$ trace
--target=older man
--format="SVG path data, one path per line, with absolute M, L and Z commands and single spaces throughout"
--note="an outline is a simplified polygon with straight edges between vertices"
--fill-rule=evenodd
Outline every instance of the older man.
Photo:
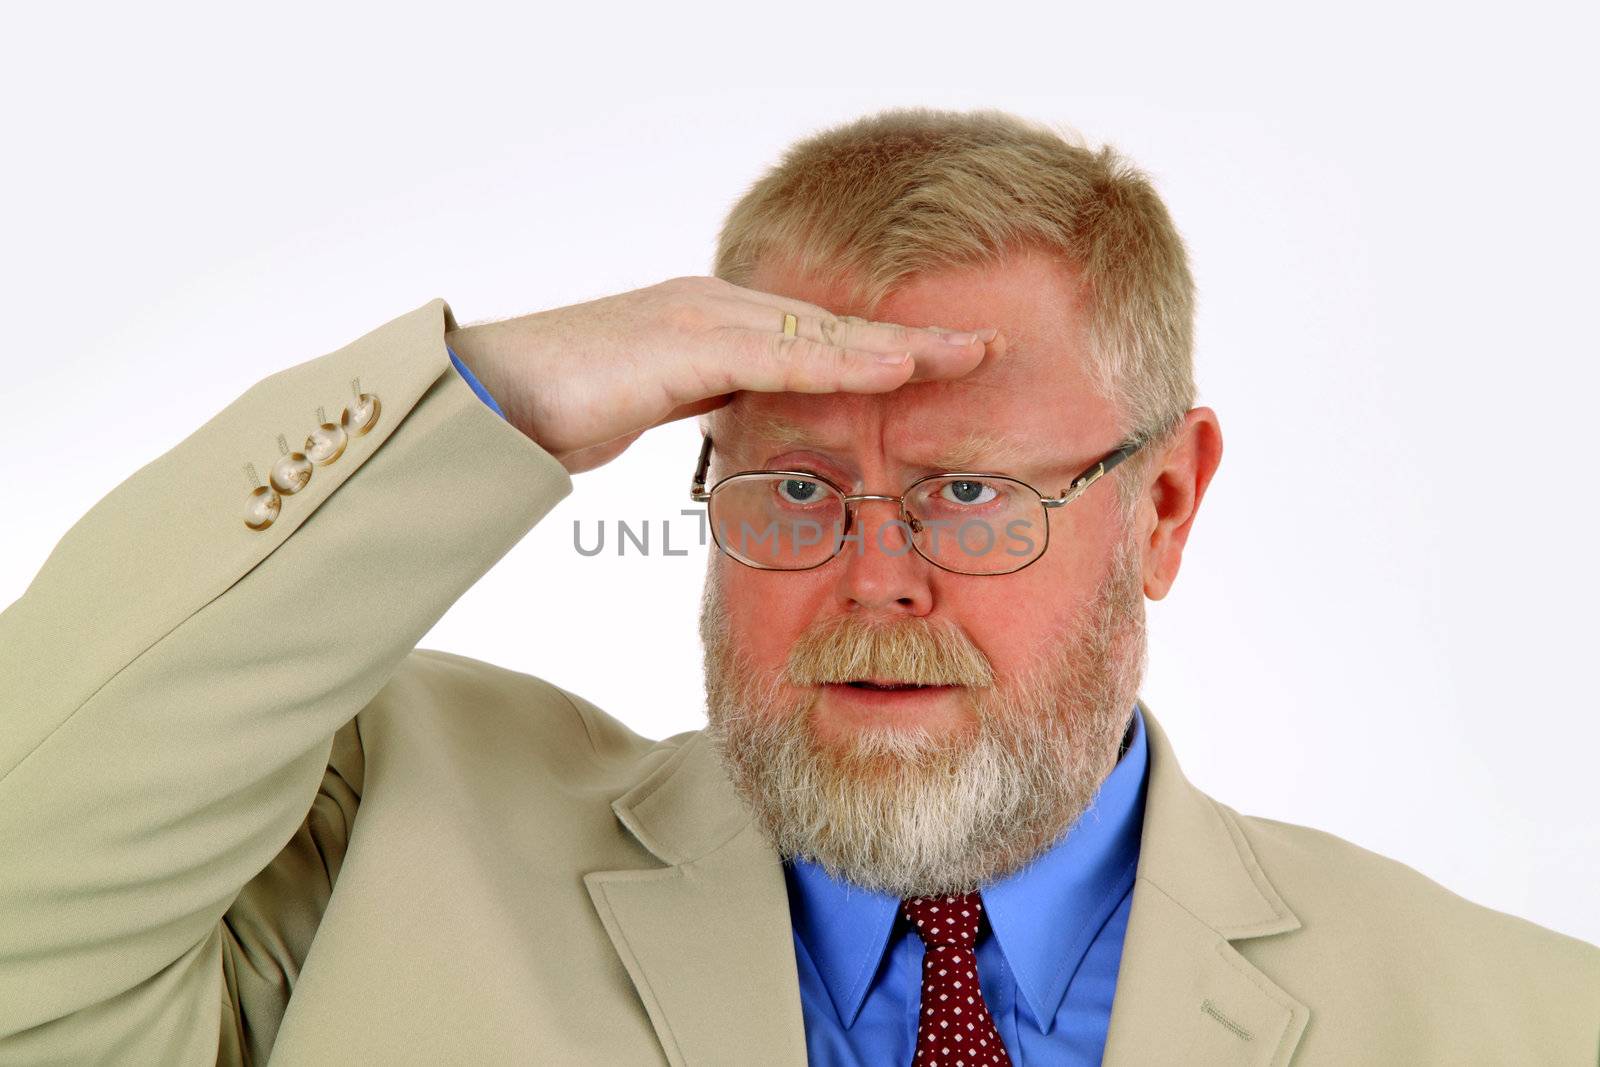
M 1404 866 L 1317 831 L 1241 815 L 1190 786 L 1139 688 L 1144 662 L 1143 597 L 1165 597 L 1222 446 L 1215 413 L 1193 406 L 1191 284 L 1178 234 L 1148 182 L 1118 158 L 996 112 L 876 115 L 803 141 L 736 206 L 721 236 L 715 278 L 684 278 L 589 303 L 462 329 L 437 299 L 339 350 L 270 376 L 103 499 L 67 533 L 0 627 L 0 1063 L 277 1063 L 1112 1064 L 1587 1063 L 1600 1054 L 1600 949 L 1464 901 Z M 706 430 L 693 481 L 716 537 L 702 609 L 709 727 L 655 742 L 546 681 L 414 644 L 441 614 L 571 488 L 571 475 L 611 460 L 649 427 L 693 414 Z

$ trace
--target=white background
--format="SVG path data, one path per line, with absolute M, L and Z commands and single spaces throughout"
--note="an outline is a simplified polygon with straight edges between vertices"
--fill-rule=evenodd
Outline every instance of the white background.
M 1218 411 L 1227 447 L 1170 598 L 1151 605 L 1151 669 L 1144 691 L 1194 782 L 1242 811 L 1323 828 L 1407 863 L 1473 900 L 1600 943 L 1594 527 L 1596 161 L 1588 42 L 1576 5 L 1467 15 L 1467 10 L 1323 5 L 1309 12 L 1177 4 L 1109 12 L 989 4 L 878 15 L 860 5 L 638 11 L 514 8 L 140 6 L 126 9 L 32 5 L 12 22 L 0 83 L 8 164 L 0 174 L 0 280 L 7 329 L 0 397 L 0 605 L 18 598 L 60 535 L 104 494 L 271 372 L 325 353 L 438 295 L 466 322 L 558 306 L 709 270 L 714 237 L 725 211 L 794 138 L 885 106 L 999 107 L 1117 144 L 1152 174 L 1188 241 L 1199 285 L 1199 400 Z M 582 558 L 572 548 L 572 522 L 676 516 L 685 499 L 697 433 L 691 421 L 653 432 L 609 468 L 578 477 L 575 491 L 446 615 L 422 643 L 552 678 L 654 737 L 700 725 L 704 710 L 694 612 L 706 555 Z

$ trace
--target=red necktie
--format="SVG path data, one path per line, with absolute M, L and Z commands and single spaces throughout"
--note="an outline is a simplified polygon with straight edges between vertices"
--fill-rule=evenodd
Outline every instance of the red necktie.
M 979 929 L 982 907 L 978 893 L 953 896 L 910 898 L 902 903 L 902 912 L 925 943 L 920 1014 L 914 1067 L 1010 1067 L 1011 1063 L 980 992 L 974 947 Z

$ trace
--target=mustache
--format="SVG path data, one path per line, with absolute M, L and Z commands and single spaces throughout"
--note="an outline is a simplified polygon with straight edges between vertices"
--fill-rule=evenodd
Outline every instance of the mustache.
M 994 684 L 993 670 L 987 658 L 955 624 L 907 618 L 889 622 L 865 620 L 849 615 L 830 619 L 806 629 L 792 647 L 785 665 L 785 676 L 792 685 L 843 683 L 866 679 L 883 679 L 927 685 L 957 685 L 984 689 Z

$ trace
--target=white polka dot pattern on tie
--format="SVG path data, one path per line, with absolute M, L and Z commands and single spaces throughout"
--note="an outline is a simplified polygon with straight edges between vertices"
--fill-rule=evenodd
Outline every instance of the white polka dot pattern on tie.
M 919 1023 L 914 1067 L 1010 1067 L 1011 1063 L 980 992 L 974 948 L 980 926 L 982 907 L 978 893 L 956 896 L 910 898 L 902 903 L 902 912 L 925 944 Z

